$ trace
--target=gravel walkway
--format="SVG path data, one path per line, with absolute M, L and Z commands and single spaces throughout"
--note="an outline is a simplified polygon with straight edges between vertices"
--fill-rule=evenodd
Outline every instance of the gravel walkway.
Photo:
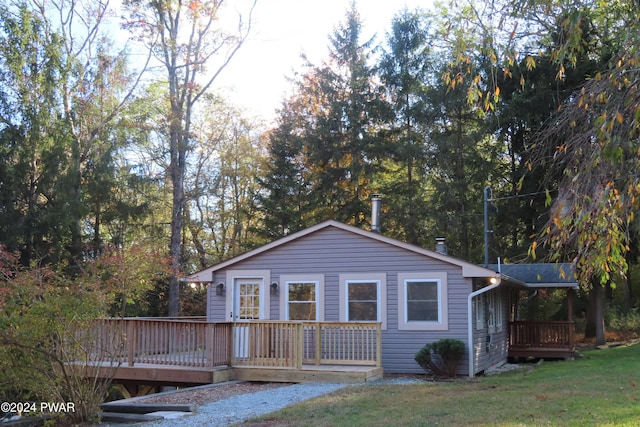
M 179 419 L 169 419 L 159 422 L 147 423 L 143 426 L 158 427 L 188 426 L 193 427 L 199 426 L 208 427 L 221 427 L 228 426 L 279 410 L 289 405 L 323 395 L 347 386 L 350 384 L 324 383 L 302 383 L 251 393 L 238 395 L 226 399 L 204 404 L 199 406 L 196 413 Z
M 299 383 L 255 392 L 237 395 L 224 399 L 199 405 L 196 413 L 177 419 L 165 419 L 164 421 L 140 424 L 138 426 L 149 427 L 166 427 L 181 426 L 194 427 L 198 426 L 207 427 L 226 427 L 285 408 L 287 406 L 323 395 L 339 389 L 360 384 L 328 383 Z M 386 384 L 404 384 L 422 381 L 411 378 L 389 378 L 363 383 L 372 386 Z

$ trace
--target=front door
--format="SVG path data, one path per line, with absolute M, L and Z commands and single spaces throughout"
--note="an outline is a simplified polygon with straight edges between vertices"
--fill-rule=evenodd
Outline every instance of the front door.
M 234 299 L 233 320 L 236 322 L 249 322 L 255 320 L 261 320 L 264 316 L 264 280 L 256 278 L 236 278 L 234 281 Z M 236 325 L 234 337 L 235 345 L 235 358 L 247 358 L 249 355 L 249 327 Z

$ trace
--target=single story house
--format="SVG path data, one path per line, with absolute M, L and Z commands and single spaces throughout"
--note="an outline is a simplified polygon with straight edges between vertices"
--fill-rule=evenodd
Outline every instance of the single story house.
M 290 235 L 191 275 L 186 281 L 208 282 L 207 320 L 211 322 L 267 320 L 341 322 L 379 321 L 382 326 L 382 367 L 386 373 L 423 373 L 414 358 L 417 351 L 426 344 L 445 338 L 461 339 L 468 351 L 458 370 L 459 374 L 473 376 L 506 363 L 509 353 L 510 321 L 515 320 L 518 291 L 529 289 L 526 282 L 498 272 L 500 267 L 484 267 L 455 258 L 439 251 L 425 249 L 370 231 L 329 220 Z

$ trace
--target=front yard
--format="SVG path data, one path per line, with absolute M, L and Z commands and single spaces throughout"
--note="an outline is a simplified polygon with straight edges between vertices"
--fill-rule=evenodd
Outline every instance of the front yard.
M 427 426 L 432 425 L 455 426 L 482 425 L 505 426 L 636 426 L 640 421 L 640 342 L 605 349 L 584 351 L 581 357 L 573 361 L 547 361 L 539 365 L 528 365 L 518 370 L 491 376 L 433 383 L 420 383 L 408 385 L 352 386 L 244 424 L 251 426 L 340 426 L 351 427 L 359 425 L 374 426 Z

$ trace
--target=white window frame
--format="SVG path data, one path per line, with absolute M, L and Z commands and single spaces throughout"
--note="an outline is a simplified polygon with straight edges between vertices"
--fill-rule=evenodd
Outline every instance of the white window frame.
M 387 325 L 387 273 L 344 273 L 339 275 L 340 293 L 340 322 L 349 322 L 348 315 L 348 283 L 376 283 L 377 287 L 376 291 L 377 303 L 377 321 L 382 323 L 382 329 L 386 331 Z
M 301 275 L 281 275 L 279 279 L 280 295 L 280 316 L 281 320 L 289 320 L 289 311 L 288 288 L 288 283 L 316 283 L 316 321 L 324 321 L 324 317 L 325 313 L 324 308 L 324 284 L 325 282 L 324 275 L 320 274 L 303 274 Z
M 398 330 L 424 331 L 448 331 L 448 285 L 446 272 L 407 272 L 405 273 L 398 273 Z M 436 282 L 438 287 L 438 321 L 408 321 L 407 283 L 416 281 Z

